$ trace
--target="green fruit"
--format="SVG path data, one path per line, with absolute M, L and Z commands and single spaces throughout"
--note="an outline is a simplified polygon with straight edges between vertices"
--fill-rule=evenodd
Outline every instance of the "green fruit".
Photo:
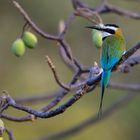
M 28 31 L 24 32 L 23 36 L 23 40 L 25 44 L 28 48 L 35 48 L 38 42 L 38 40 L 36 36 L 32 33 Z
M 2 135 L 3 133 L 5 128 L 4 125 L 3 121 L 0 119 L 0 140 L 4 139 L 2 137 Z
M 3 140 L 3 137 L 0 137 L 0 140 Z
M 0 128 L 4 129 L 4 124 L 2 120 L 0 118 Z
M 102 36 L 101 32 L 94 29 L 92 31 L 92 38 L 94 45 L 98 48 L 100 48 L 102 45 Z
M 16 39 L 12 45 L 12 51 L 15 55 L 19 57 L 24 55 L 25 51 L 25 47 L 24 43 L 22 39 L 17 39 L 17 41 Z

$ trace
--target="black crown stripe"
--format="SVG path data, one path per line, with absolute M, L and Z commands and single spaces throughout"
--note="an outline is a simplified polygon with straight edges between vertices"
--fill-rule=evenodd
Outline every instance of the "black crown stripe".
M 118 25 L 112 24 L 105 24 L 105 26 L 117 27 L 120 27 Z

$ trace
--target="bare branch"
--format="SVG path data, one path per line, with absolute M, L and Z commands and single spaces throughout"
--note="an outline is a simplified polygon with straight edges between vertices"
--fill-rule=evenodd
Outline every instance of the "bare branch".
M 51 35 L 41 30 L 32 20 L 26 12 L 20 5 L 17 1 L 13 1 L 14 6 L 15 6 L 24 18 L 27 24 L 37 33 L 46 39 L 52 40 L 53 41 L 57 41 L 60 50 L 62 58 L 67 65 L 71 67 L 74 72 L 74 76 L 69 84 L 65 84 L 62 82 L 60 80 L 54 65 L 51 60 L 47 55 L 47 61 L 53 73 L 55 79 L 58 84 L 62 89 L 55 93 L 51 96 L 45 95 L 43 96 L 47 99 L 54 98 L 47 106 L 43 107 L 39 110 L 35 110 L 29 107 L 19 104 L 19 102 L 22 102 L 42 100 L 42 96 L 28 98 L 21 100 L 14 100 L 11 96 L 5 95 L 6 102 L 6 106 L 2 107 L 1 113 L 9 107 L 12 107 L 30 114 L 26 116 L 22 117 L 18 117 L 12 116 L 5 114 L 1 114 L 1 118 L 7 119 L 13 121 L 19 122 L 30 121 L 37 119 L 37 117 L 42 118 L 48 118 L 53 117 L 62 113 L 87 93 L 95 89 L 101 78 L 101 74 L 96 74 L 90 79 L 88 75 L 90 72 L 89 68 L 85 68 L 82 64 L 79 63 L 75 57 L 73 57 L 71 49 L 69 45 L 65 40 L 65 35 L 71 23 L 76 15 L 83 17 L 97 24 L 102 23 L 102 20 L 98 14 L 108 13 L 112 12 L 121 15 L 130 17 L 136 19 L 140 19 L 140 14 L 131 12 L 109 4 L 106 0 L 102 0 L 101 4 L 97 7 L 92 8 L 84 3 L 80 0 L 72 0 L 73 6 L 75 10 L 75 14 L 74 16 L 74 12 L 69 16 L 64 24 L 63 28 L 58 35 Z M 119 63 L 114 66 L 113 71 L 120 70 L 122 73 L 127 71 L 126 66 L 130 67 L 140 63 L 140 56 L 136 57 L 131 57 L 140 47 L 140 41 L 132 48 L 125 53 Z M 100 121 L 97 115 L 93 117 L 79 125 L 70 129 L 53 135 L 46 138 L 51 140 L 61 138 L 77 132 L 83 129 L 92 124 L 94 124 Z M 103 112 L 102 120 L 107 117 L 133 99 L 139 93 L 135 92 L 136 93 L 126 95 L 122 97 L 115 103 Z M 135 91 L 140 91 L 140 85 L 133 85 L 113 83 L 111 81 L 110 87 L 114 88 L 125 89 Z M 64 103 L 55 109 L 50 110 L 55 106 L 72 90 L 76 90 L 76 94 L 75 94 Z M 6 131 L 9 136 L 10 140 L 14 140 L 12 133 L 8 128 Z M 83 73 L 88 73 L 83 80 L 82 77 Z
M 131 18 L 138 19 L 140 19 L 140 13 L 135 13 L 131 11 L 125 10 L 119 7 L 111 5 L 112 4 L 107 4 L 106 7 L 109 11 L 122 16 L 127 16 Z
M 96 12 L 101 14 L 110 13 L 112 12 L 119 15 L 123 16 L 127 16 L 134 19 L 140 19 L 140 13 L 136 13 L 131 11 L 125 10 L 119 7 L 115 6 L 114 6 L 110 4 L 105 0 L 103 0 L 99 6 L 98 7 L 94 7 L 94 8 L 89 6 L 81 1 L 82 0 L 72 0 L 72 3 L 75 10 L 77 10 L 79 8 L 85 8 L 90 10 L 91 11 Z
M 62 30 L 60 31 L 59 38 L 63 39 L 65 34 L 66 34 L 66 30 L 67 31 L 69 26 L 74 19 L 75 15 L 73 13 L 71 14 L 70 15 L 67 20 L 64 24 L 64 26 Z
M 118 67 L 120 65 L 124 63 L 125 63 L 126 60 L 130 57 L 139 49 L 140 49 L 140 42 L 139 42 L 135 45 L 133 46 L 135 47 L 133 47 L 126 52 L 122 57 L 120 61 L 114 66 L 112 70 L 115 71 Z M 100 81 L 101 77 L 101 74 L 96 77 L 94 77 L 90 79 L 87 81 L 87 85 L 91 86 L 92 85 L 96 84 Z
M 138 95 L 140 94 L 137 92 L 133 92 L 135 93 L 130 93 L 126 95 L 120 97 L 115 103 L 105 110 L 102 114 L 102 119 L 99 119 L 98 114 L 96 115 L 94 115 L 88 119 L 81 123 L 73 127 L 63 131 L 58 132 L 46 137 L 41 139 L 42 140 L 56 140 L 64 138 L 63 139 L 65 138 L 63 137 L 67 137 L 73 134 L 75 134 L 79 132 L 80 132 L 88 127 L 97 123 L 104 120 L 105 119 L 110 116 L 114 113 L 118 111 L 120 109 L 126 105 L 131 101 L 132 101 L 132 99 Z
M 130 57 L 124 62 L 126 63 L 121 64 L 118 68 L 120 72 L 126 73 L 130 72 L 130 67 L 132 67 L 140 63 L 140 56 L 139 55 L 135 55 Z
M 58 104 L 68 93 L 68 91 L 64 90 L 59 91 L 61 92 L 60 95 L 59 95 L 52 101 L 46 106 L 41 109 L 43 112 L 47 112 L 48 111 Z
M 23 117 L 17 117 L 5 114 L 1 114 L 1 118 L 6 119 L 11 121 L 20 122 L 30 121 L 34 121 L 36 119 L 34 115 L 30 115 Z
M 48 64 L 52 71 L 55 79 L 59 86 L 69 91 L 71 89 L 69 87 L 60 81 L 58 75 L 56 71 L 55 66 L 49 56 L 46 56 L 46 57 Z
M 53 117 L 64 112 L 66 109 L 72 105 L 82 97 L 86 92 L 89 88 L 87 85 L 87 89 L 84 85 L 84 89 L 86 90 L 81 90 L 83 91 L 79 92 L 76 94 L 71 98 L 64 104 L 60 106 L 54 110 L 49 111 L 51 112 L 37 111 L 32 109 L 28 107 L 18 104 L 13 100 L 15 99 L 13 99 L 9 96 L 5 96 L 5 97 L 7 101 L 8 105 L 16 109 L 21 110 L 30 114 L 32 114 L 36 117 L 44 118 L 48 118 Z
M 72 2 L 74 9 L 87 7 L 89 6 L 84 3 L 80 1 L 82 0 L 72 0 Z
M 52 40 L 59 40 L 57 36 L 54 36 L 46 33 L 42 30 L 35 24 L 24 10 L 19 4 L 18 2 L 14 1 L 13 2 L 14 6 L 15 6 L 24 17 L 24 18 L 33 29 L 40 35 L 44 38 Z
M 33 103 L 45 101 L 50 100 L 60 95 L 61 91 L 55 91 L 53 92 L 40 95 L 40 92 L 39 95 L 35 96 L 25 97 L 26 98 L 22 97 L 16 98 L 15 99 L 16 102 L 21 104 L 24 103 L 31 103 L 29 104 Z
M 64 48 L 65 52 L 69 58 L 69 59 L 73 60 L 71 51 L 68 45 L 63 39 L 64 39 L 63 36 L 68 28 L 68 27 L 73 19 L 74 17 L 74 15 L 70 16 L 65 24 L 65 26 L 64 30 L 61 34 L 57 36 L 51 35 L 41 30 L 31 19 L 25 11 L 20 5 L 18 2 L 14 1 L 13 2 L 14 6 L 17 8 L 22 15 L 26 21 L 31 27 L 35 31 L 44 38 L 47 39 L 54 41 L 58 41 L 62 46 Z
M 14 140 L 14 137 L 12 132 L 9 128 L 5 128 L 5 130 L 9 138 L 9 140 Z
M 136 91 L 140 91 L 140 84 L 130 84 L 120 83 L 116 83 L 111 81 L 109 84 L 109 87 L 117 89 L 127 90 L 131 91 L 135 91 L 136 93 Z
M 76 72 L 77 71 L 77 67 L 74 63 L 74 62 L 69 59 L 66 54 L 63 47 L 59 44 L 58 43 L 59 51 L 60 55 L 63 61 L 72 71 Z

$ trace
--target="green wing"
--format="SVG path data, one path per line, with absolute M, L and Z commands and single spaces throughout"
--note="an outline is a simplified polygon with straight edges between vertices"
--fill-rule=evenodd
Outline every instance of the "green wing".
M 113 35 L 108 37 L 104 40 L 104 42 L 103 43 L 101 57 L 101 64 L 103 69 L 106 70 L 111 69 L 120 59 L 125 51 L 125 43 L 124 39 L 118 36 Z

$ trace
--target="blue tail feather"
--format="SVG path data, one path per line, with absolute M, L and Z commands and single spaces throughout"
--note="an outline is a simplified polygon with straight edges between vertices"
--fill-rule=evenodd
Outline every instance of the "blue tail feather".
M 99 117 L 100 118 L 102 114 L 102 108 L 104 93 L 105 89 L 108 84 L 110 78 L 111 72 L 111 70 L 107 70 L 109 71 L 103 71 L 101 81 L 101 88 L 102 90 L 101 95 L 101 99 L 99 109 L 98 115 Z

